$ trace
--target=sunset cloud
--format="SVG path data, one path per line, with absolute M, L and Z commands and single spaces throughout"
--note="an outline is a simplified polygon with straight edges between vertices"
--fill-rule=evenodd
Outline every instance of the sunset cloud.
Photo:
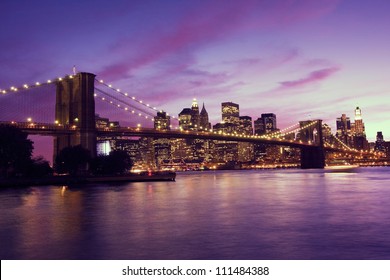
M 319 82 L 329 77 L 335 73 L 340 70 L 340 67 L 333 67 L 331 68 L 327 68 L 314 71 L 310 72 L 307 76 L 301 79 L 280 82 L 280 85 L 284 88 L 289 88 L 302 87 L 311 84 Z

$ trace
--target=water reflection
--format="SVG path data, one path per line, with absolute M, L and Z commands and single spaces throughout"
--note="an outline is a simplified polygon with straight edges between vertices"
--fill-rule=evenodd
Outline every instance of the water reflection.
M 6 259 L 311 259 L 390 259 L 390 214 L 387 210 L 390 202 L 390 189 L 387 185 L 390 176 L 386 169 L 363 169 L 358 173 L 326 173 L 322 171 L 277 170 L 188 173 L 179 174 L 175 182 L 152 182 L 121 185 L 104 185 L 20 188 L 0 190 L 1 212 L 0 222 L 1 258 Z

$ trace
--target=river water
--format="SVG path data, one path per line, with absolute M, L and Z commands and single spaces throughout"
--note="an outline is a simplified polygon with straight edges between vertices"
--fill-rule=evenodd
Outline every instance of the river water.
M 264 170 L 179 173 L 176 182 L 147 182 L 116 185 L 50 186 L 0 189 L 0 259 L 288 259 L 390 259 L 390 168 L 360 168 L 356 173 L 328 173 L 321 170 Z

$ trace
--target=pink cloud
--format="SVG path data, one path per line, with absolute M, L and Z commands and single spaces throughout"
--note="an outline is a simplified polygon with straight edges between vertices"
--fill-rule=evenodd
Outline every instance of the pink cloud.
M 336 72 L 340 70 L 340 67 L 330 67 L 332 68 L 328 68 L 317 70 L 312 72 L 306 77 L 301 79 L 289 81 L 286 81 L 280 82 L 281 86 L 284 88 L 300 87 L 305 86 L 309 84 L 315 83 L 325 79 L 332 75 Z
M 281 1 L 275 2 L 249 0 L 245 1 L 223 1 L 223 10 L 220 1 L 204 1 L 198 8 L 194 9 L 186 14 L 171 27 L 169 32 L 157 28 L 153 34 L 145 35 L 143 39 L 136 39 L 132 37 L 116 43 L 110 51 L 120 51 L 122 55 L 123 59 L 115 64 L 107 66 L 99 73 L 103 76 L 109 75 L 114 77 L 120 73 L 114 71 L 110 75 L 111 69 L 122 69 L 124 73 L 133 72 L 142 67 L 158 61 L 169 55 L 174 56 L 183 52 L 187 52 L 191 53 L 198 48 L 224 38 L 230 37 L 241 32 L 253 31 L 276 25 L 288 26 L 292 23 L 314 18 L 322 16 L 332 10 L 338 1 L 332 0 L 315 1 L 315 5 L 310 1 L 301 1 L 297 4 L 296 1 Z

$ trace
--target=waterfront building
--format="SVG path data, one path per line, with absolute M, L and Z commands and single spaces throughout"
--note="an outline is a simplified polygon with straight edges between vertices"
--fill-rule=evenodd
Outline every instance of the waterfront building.
M 108 139 L 98 139 L 97 142 L 97 155 L 109 155 L 109 154 L 112 150 L 110 140 Z
M 126 152 L 130 157 L 133 163 L 139 162 L 142 159 L 140 154 L 140 150 L 139 139 L 125 138 L 127 139 L 119 139 L 115 140 L 115 145 L 114 149 L 117 150 L 121 150 Z
M 153 148 L 154 154 L 155 164 L 158 169 L 161 169 L 162 165 L 165 160 L 170 160 L 171 158 L 171 148 L 170 139 L 164 138 L 158 138 L 153 140 Z
M 155 153 L 154 151 L 153 138 L 149 137 L 141 137 L 139 141 L 140 160 L 140 165 L 142 169 L 149 169 L 147 168 L 155 169 L 156 167 Z

